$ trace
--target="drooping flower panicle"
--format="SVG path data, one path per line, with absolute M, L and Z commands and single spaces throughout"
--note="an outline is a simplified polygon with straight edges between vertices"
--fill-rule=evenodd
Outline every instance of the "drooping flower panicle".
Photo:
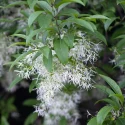
M 94 74 L 96 73 L 92 70 L 91 66 L 90 68 L 85 65 L 88 63 L 92 64 L 97 60 L 99 48 L 98 44 L 91 42 L 86 39 L 84 34 L 80 31 L 77 33 L 77 37 L 75 40 L 73 48 L 71 48 L 69 53 L 69 57 L 71 60 L 65 65 L 63 65 L 55 55 L 56 55 L 55 51 L 53 50 L 52 49 L 53 61 L 53 68 L 52 72 L 49 72 L 44 65 L 43 60 L 43 55 L 38 56 L 34 61 L 34 56 L 36 55 L 37 51 L 34 52 L 28 55 L 23 59 L 19 61 L 17 67 L 19 69 L 14 71 L 17 72 L 19 76 L 27 79 L 28 78 L 33 75 L 37 75 L 37 79 L 36 83 L 37 85 L 36 89 L 37 93 L 37 99 L 41 101 L 42 106 L 37 106 L 36 111 L 37 112 L 38 111 L 40 115 L 45 115 L 46 110 L 44 109 L 49 109 L 49 111 L 51 110 L 53 101 L 58 92 L 60 92 L 63 87 L 67 84 L 73 84 L 78 87 L 83 88 L 88 90 L 88 89 L 92 87 L 93 80 L 91 79 Z M 25 50 L 26 51 L 32 50 L 36 50 L 39 48 L 44 46 L 44 44 L 42 43 L 37 43 L 37 45 L 34 44 Z M 55 39 L 47 37 L 47 40 L 49 44 L 49 46 L 53 48 L 53 40 Z M 63 35 L 62 38 L 63 40 Z

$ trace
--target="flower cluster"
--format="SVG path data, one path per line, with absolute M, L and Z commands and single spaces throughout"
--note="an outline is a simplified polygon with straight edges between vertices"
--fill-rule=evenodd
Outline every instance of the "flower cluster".
M 80 100 L 80 93 L 76 92 L 78 93 L 74 93 L 71 95 L 67 94 L 63 92 L 58 92 L 60 93 L 57 93 L 51 103 L 50 103 L 48 108 L 46 107 L 44 103 L 42 103 L 38 106 L 35 106 L 36 110 L 35 112 L 38 112 L 39 115 L 43 115 L 45 116 L 44 119 L 44 124 L 47 125 L 58 125 L 60 120 L 61 120 L 62 116 L 63 117 L 69 121 L 76 124 L 78 118 L 80 117 L 78 111 L 77 113 L 76 106 L 77 104 Z M 46 111 L 47 109 L 47 113 Z
M 40 43 L 36 45 L 34 44 L 25 50 L 25 52 L 30 51 L 28 50 L 33 50 L 33 52 L 20 61 L 19 60 L 17 67 L 19 69 L 14 71 L 17 72 L 19 76 L 25 78 L 29 78 L 33 75 L 37 75 L 37 77 L 35 78 L 37 86 L 36 90 L 37 92 L 37 99 L 41 101 L 42 102 L 42 106 L 37 107 L 37 111 L 38 111 L 40 115 L 45 115 L 46 110 L 44 109 L 48 109 L 51 110 L 52 106 L 51 106 L 56 94 L 59 93 L 62 88 L 67 84 L 73 84 L 78 87 L 83 88 L 88 90 L 88 89 L 92 87 L 93 80 L 90 78 L 95 75 L 93 74 L 95 73 L 92 69 L 92 68 L 87 66 L 86 64 L 88 63 L 92 64 L 97 60 L 99 48 L 98 44 L 95 44 L 87 40 L 82 32 L 78 32 L 74 43 L 74 47 L 70 49 L 69 56 L 70 60 L 69 61 L 66 65 L 63 65 L 58 59 L 54 50 L 52 50 L 53 60 L 53 71 L 49 72 L 44 65 L 43 60 L 43 56 L 42 54 L 35 59 L 33 58 L 36 56 L 38 48 L 40 48 L 44 46 L 44 44 Z M 53 39 L 51 38 L 47 38 L 49 44 L 53 49 Z
M 77 34 L 78 34 L 78 38 L 75 40 L 78 42 L 74 43 L 74 48 L 72 48 L 70 52 L 70 56 L 73 56 L 76 60 L 84 62 L 86 65 L 89 61 L 92 65 L 97 59 L 98 55 L 98 51 L 100 51 L 100 47 L 99 44 L 96 44 L 87 40 L 84 35 L 86 35 L 81 32 L 80 30 Z

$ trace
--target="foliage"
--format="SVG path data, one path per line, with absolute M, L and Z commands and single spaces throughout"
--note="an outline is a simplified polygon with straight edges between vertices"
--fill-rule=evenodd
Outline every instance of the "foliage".
M 48 117 L 50 119 L 43 124 L 48 124 L 49 120 L 56 121 L 54 124 L 66 125 L 71 119 L 68 115 L 73 116 L 76 112 L 78 120 L 78 113 L 75 108 L 79 98 L 72 97 L 81 89 L 91 89 L 93 86 L 99 89 L 109 96 L 96 102 L 103 102 L 109 103 L 106 106 L 102 107 L 96 115 L 88 123 L 88 125 L 121 125 L 125 123 L 124 104 L 124 94 L 122 91 L 125 85 L 124 79 L 119 84 L 110 78 L 113 78 L 118 81 L 121 74 L 124 74 L 125 62 L 124 48 L 125 44 L 125 25 L 124 20 L 125 8 L 125 4 L 124 0 L 116 0 L 112 1 L 102 0 L 30 0 L 22 0 L 20 1 L 12 2 L 6 1 L 0 4 L 0 8 L 3 10 L 8 10 L 12 8 L 20 8 L 19 12 L 21 15 L 17 16 L 13 15 L 13 19 L 8 17 L 6 19 L 4 14 L 0 20 L 0 25 L 2 28 L 0 31 L 10 35 L 16 41 L 9 47 L 21 46 L 22 48 L 12 56 L 12 61 L 6 64 L 10 66 L 10 70 L 14 70 L 18 75 L 10 85 L 10 89 L 19 83 L 23 79 L 31 79 L 32 81 L 29 86 L 29 92 L 33 92 L 34 88 L 37 92 L 37 101 L 33 99 L 29 99 L 24 102 L 24 105 L 29 106 L 35 105 L 36 111 L 40 115 L 44 116 L 46 121 Z M 55 109 L 56 103 L 57 98 L 60 105 L 64 99 L 64 103 L 62 110 L 66 105 L 68 108 L 68 103 L 73 105 L 65 112 L 58 110 L 58 116 L 56 116 L 51 108 Z M 26 118 L 25 125 L 33 124 L 37 119 L 36 113 L 31 114 Z M 7 116 L 3 112 L 3 109 L 0 109 L 2 113 L 1 124 L 7 124 Z M 96 78 L 101 77 L 107 82 L 108 86 L 104 85 L 99 85 Z M 94 79 L 95 73 L 95 68 L 98 76 Z M 94 85 L 93 78 L 97 83 L 97 85 Z M 11 107 L 9 112 L 7 111 L 7 115 L 11 112 Z M 21 21 L 25 23 L 20 25 Z M 77 100 L 76 102 L 71 101 L 73 100 Z M 1 101 L 0 104 L 5 103 Z M 11 103 L 10 106 L 14 107 Z
M 97 103 L 101 101 L 106 102 L 107 104 L 107 105 L 100 109 L 96 116 L 97 117 L 94 117 L 89 121 L 87 125 L 92 125 L 90 124 L 97 125 L 119 125 L 124 124 L 125 116 L 125 108 L 124 103 L 125 105 L 124 96 L 121 91 L 120 88 L 114 80 L 113 80 L 109 77 L 102 75 L 100 76 L 107 82 L 110 87 L 110 88 L 106 86 L 106 88 L 105 86 L 103 90 L 103 86 L 96 85 L 97 88 L 104 91 L 106 94 L 107 92 L 108 98 L 105 98 L 98 101 Z

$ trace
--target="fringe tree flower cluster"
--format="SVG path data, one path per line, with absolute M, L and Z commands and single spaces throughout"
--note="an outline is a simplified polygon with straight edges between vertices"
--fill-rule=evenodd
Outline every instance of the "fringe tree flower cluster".
M 76 105 L 80 100 L 80 93 L 74 93 L 70 95 L 63 92 L 58 92 L 60 93 L 57 93 L 51 103 L 50 103 L 48 108 L 47 109 L 44 103 L 41 103 L 39 106 L 35 106 L 36 110 L 35 112 L 38 112 L 39 115 L 44 115 L 44 124 L 47 125 L 58 125 L 61 118 L 63 118 L 67 119 L 71 123 L 75 123 L 75 125 L 76 125 L 77 119 L 80 117 L 78 111 L 77 113 Z M 47 112 L 45 111 L 48 110 Z
M 70 49 L 69 54 L 69 60 L 67 64 L 63 65 L 58 59 L 54 50 L 52 50 L 53 62 L 53 67 L 52 72 L 49 72 L 46 68 L 43 61 L 43 55 L 38 56 L 34 59 L 39 49 L 40 48 L 45 46 L 41 43 L 33 44 L 28 48 L 24 51 L 27 52 L 31 50 L 33 52 L 25 57 L 25 58 L 18 62 L 17 68 L 19 69 L 15 70 L 15 72 L 17 72 L 19 76 L 28 79 L 32 76 L 37 75 L 37 77 L 35 77 L 36 83 L 36 90 L 38 95 L 37 98 L 39 100 L 43 103 L 41 107 L 41 109 L 35 111 L 39 111 L 42 112 L 38 114 L 43 115 L 44 115 L 46 111 L 45 112 L 45 107 L 50 109 L 55 96 L 66 84 L 73 84 L 78 87 L 83 88 L 88 90 L 88 89 L 92 87 L 93 80 L 92 79 L 92 75 L 93 77 L 95 72 L 94 72 L 91 67 L 89 67 L 85 64 L 90 63 L 92 64 L 97 60 L 99 48 L 98 44 L 95 44 L 87 40 L 82 32 L 78 32 L 73 47 Z M 53 43 L 54 39 L 52 38 L 47 38 L 49 44 L 53 49 Z

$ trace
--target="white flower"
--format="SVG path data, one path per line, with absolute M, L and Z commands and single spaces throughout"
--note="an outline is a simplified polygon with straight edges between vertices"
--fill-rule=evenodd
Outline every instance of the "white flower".
M 98 51 L 100 51 L 100 49 L 99 44 L 95 44 L 87 40 L 86 39 L 84 35 L 84 33 L 83 35 L 80 31 L 78 34 L 79 38 L 76 39 L 76 41 L 78 42 L 74 43 L 74 47 L 70 50 L 70 57 L 74 57 L 75 60 L 76 58 L 76 60 L 84 62 L 86 65 L 89 61 L 92 65 L 97 59 L 98 55 Z
M 52 50 L 53 60 L 53 67 L 52 72 L 48 72 L 48 71 L 45 66 L 42 59 L 43 57 L 43 53 L 34 60 L 34 56 L 36 55 L 38 48 L 40 48 L 44 46 L 45 45 L 41 43 L 33 44 L 29 48 L 25 49 L 26 52 L 30 50 L 36 50 L 36 51 L 28 55 L 18 63 L 17 68 L 20 70 L 16 70 L 14 71 L 18 73 L 18 75 L 24 78 L 28 78 L 28 79 L 33 75 L 37 75 L 36 79 L 36 83 L 37 87 L 36 86 L 37 96 L 37 100 L 41 100 L 41 104 L 38 106 L 36 106 L 36 113 L 37 111 L 39 115 L 45 115 L 45 117 L 49 119 L 50 115 L 51 114 L 60 116 L 64 116 L 68 119 L 71 119 L 71 115 L 69 112 L 70 110 L 75 108 L 75 104 L 72 100 L 75 96 L 75 98 L 79 98 L 79 95 L 74 96 L 74 95 L 70 96 L 67 94 L 61 92 L 62 88 L 66 86 L 65 85 L 69 84 L 73 84 L 78 87 L 83 88 L 87 90 L 92 87 L 93 82 L 92 77 L 93 77 L 95 73 L 92 69 L 93 68 L 88 68 L 86 65 L 88 62 L 92 64 L 97 60 L 99 48 L 98 45 L 86 40 L 85 36 L 82 32 L 78 32 L 78 37 L 75 41 L 73 48 L 70 49 L 69 56 L 70 60 L 69 61 L 66 65 L 63 65 L 56 56 L 56 54 L 54 50 Z M 48 41 L 49 47 L 53 48 L 53 42 L 54 38 L 49 38 L 49 36 L 46 40 Z M 66 32 L 63 32 L 62 36 L 61 37 L 63 38 Z M 59 121 L 60 117 L 57 117 L 56 121 Z M 79 100 L 75 100 L 76 103 Z M 47 123 L 50 125 L 50 121 Z M 63 103 L 65 102 L 66 104 Z
M 80 99 L 80 93 L 74 93 L 71 95 L 65 94 L 67 93 L 59 92 L 58 94 L 57 92 L 54 98 L 50 104 L 49 103 L 49 107 L 45 107 L 44 103 L 42 103 L 38 106 L 35 106 L 36 110 L 34 111 L 39 113 L 39 115 L 43 115 L 41 116 L 45 115 L 44 118 L 45 118 L 44 121 L 45 125 L 58 125 L 59 120 L 60 122 L 61 117 L 65 117 L 68 120 L 73 120 L 73 122 L 76 122 L 79 117 L 79 115 L 76 109 L 76 104 Z M 72 119 L 73 116 L 76 119 Z M 45 112 L 46 110 L 46 114 Z

